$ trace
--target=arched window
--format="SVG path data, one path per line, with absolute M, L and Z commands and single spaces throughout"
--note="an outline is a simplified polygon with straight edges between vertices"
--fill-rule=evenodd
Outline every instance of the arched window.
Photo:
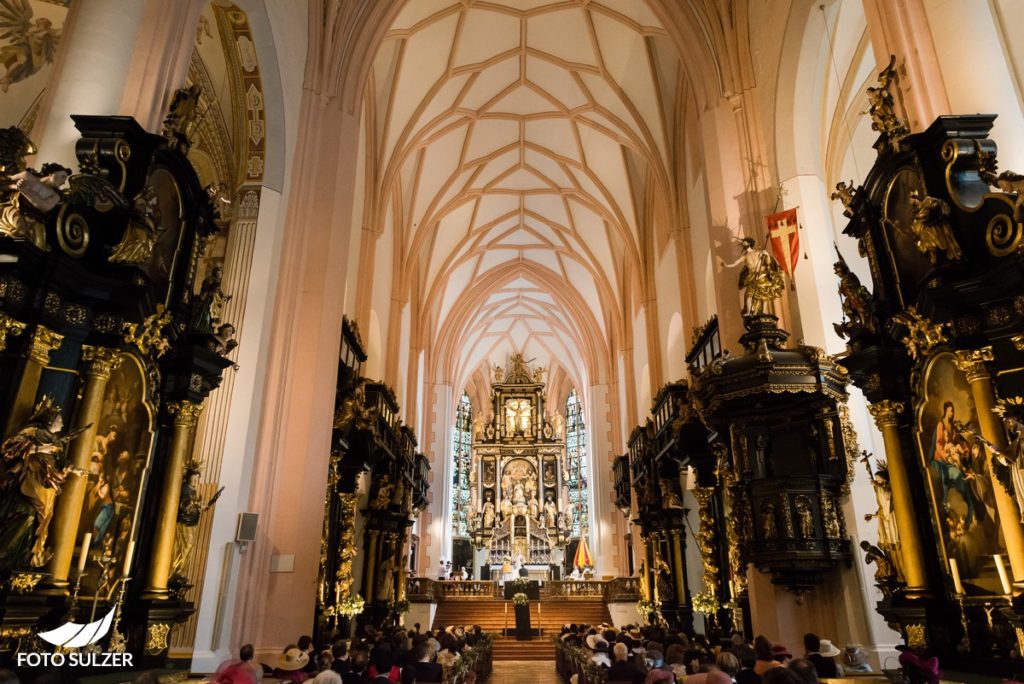
M 472 422 L 472 407 L 468 395 L 464 392 L 456 408 L 455 423 L 452 435 L 452 506 L 453 536 L 464 537 L 468 536 L 467 518 L 470 501 L 470 488 L 469 475 L 471 460 Z
M 574 388 L 568 396 L 566 404 L 566 440 L 567 454 L 565 479 L 568 489 L 568 499 L 571 510 L 571 537 L 580 537 L 589 524 L 588 513 L 588 478 L 586 460 L 586 433 L 581 402 Z

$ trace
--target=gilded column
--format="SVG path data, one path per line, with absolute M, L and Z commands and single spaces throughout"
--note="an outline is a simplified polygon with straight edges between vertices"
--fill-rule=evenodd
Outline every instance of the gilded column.
M 118 350 L 100 347 L 84 346 L 82 350 L 82 360 L 86 363 L 84 373 L 84 386 L 72 430 L 85 429 L 69 445 L 67 456 L 68 462 L 76 468 L 88 470 L 98 427 L 104 393 L 109 379 L 121 360 Z M 57 502 L 52 529 L 55 533 L 54 554 L 49 567 L 52 586 L 66 587 L 87 486 L 87 477 L 71 477 L 66 481 Z
M 898 414 L 905 410 L 902 403 L 890 400 L 883 400 L 868 406 L 882 435 L 888 464 L 895 517 L 900 539 L 900 551 L 903 562 L 905 580 L 909 595 L 919 594 L 927 590 L 927 575 L 921 548 L 921 537 L 918 522 L 915 513 L 908 469 L 902 450 L 898 427 Z
M 686 589 L 681 538 L 681 531 L 675 529 L 670 531 L 672 543 L 672 550 L 674 562 L 674 572 L 677 591 L 677 606 L 686 606 Z
M 203 406 L 186 400 L 167 405 L 168 412 L 174 417 L 169 459 L 160 495 L 161 506 L 158 513 L 148 579 L 145 592 L 148 597 L 157 598 L 166 596 L 168 592 L 167 586 L 171 568 L 182 478 L 185 465 L 192 453 L 195 428 Z
M 966 374 L 971 388 L 982 436 L 997 448 L 1006 452 L 1007 444 L 1004 426 L 993 410 L 997 405 L 989 371 L 985 364 L 993 360 L 992 347 L 985 347 L 981 349 L 956 352 L 956 366 Z M 1014 582 L 1024 582 L 1024 530 L 1020 522 L 1020 515 L 1015 502 L 999 481 L 990 466 L 989 472 L 1004 539 L 1011 564 Z
M 33 333 L 26 352 L 26 359 L 10 413 L 4 431 L 4 436 L 9 436 L 29 419 L 35 402 L 35 398 L 43 369 L 48 365 L 50 353 L 61 346 L 64 336 L 50 330 L 42 325 L 37 325 Z

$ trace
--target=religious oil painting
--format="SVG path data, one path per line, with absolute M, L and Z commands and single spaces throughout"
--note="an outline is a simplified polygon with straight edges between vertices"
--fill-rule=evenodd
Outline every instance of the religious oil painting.
M 924 374 L 923 400 L 918 407 L 917 439 L 929 488 L 933 517 L 947 565 L 950 558 L 956 559 L 963 582 L 994 590 L 998 585 L 994 569 L 993 555 L 1002 552 L 989 457 L 979 440 L 978 415 L 965 374 L 955 367 L 953 353 L 941 352 L 930 360 Z
M 119 365 L 111 374 L 96 421 L 97 430 L 88 471 L 88 483 L 77 537 L 79 547 L 76 551 L 76 560 L 80 557 L 82 541 L 87 533 L 91 535 L 81 594 L 106 597 L 115 592 L 123 572 L 126 551 L 138 516 L 138 505 L 152 441 L 151 413 L 145 401 L 146 389 L 144 370 L 134 356 L 123 354 Z

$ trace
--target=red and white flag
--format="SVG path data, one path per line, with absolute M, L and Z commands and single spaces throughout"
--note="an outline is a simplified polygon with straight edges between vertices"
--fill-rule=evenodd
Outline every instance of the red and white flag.
M 798 262 L 800 247 L 799 241 L 797 211 L 796 207 L 767 216 L 769 238 L 773 253 L 781 268 L 792 278 Z

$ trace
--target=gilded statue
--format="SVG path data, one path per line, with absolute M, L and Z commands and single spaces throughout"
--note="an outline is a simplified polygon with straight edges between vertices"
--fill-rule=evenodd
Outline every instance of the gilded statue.
M 199 294 L 195 298 L 193 302 L 193 312 L 190 327 L 191 332 L 210 334 L 214 333 L 221 324 L 225 305 L 231 300 L 232 296 L 224 293 L 221 288 L 223 277 L 223 267 L 215 266 L 202 282 Z
M 170 343 L 163 334 L 163 330 L 171 321 L 171 312 L 166 310 L 163 304 L 157 304 L 154 313 L 144 319 L 141 324 L 125 323 L 123 327 L 125 332 L 124 338 L 125 342 L 136 347 L 144 354 L 148 354 L 154 349 L 158 358 L 170 348 Z
M 201 89 L 197 84 L 189 87 L 177 90 L 174 95 L 170 105 L 168 114 L 164 121 L 161 133 L 169 142 L 172 148 L 185 152 L 189 151 L 190 145 L 189 134 L 202 114 L 199 110 L 199 104 Z
M 0 567 L 16 569 L 28 566 L 35 568 L 45 566 L 52 554 L 46 547 L 48 530 L 56 499 L 64 482 L 69 475 L 86 475 L 85 471 L 61 462 L 67 443 L 86 428 L 81 428 L 61 437 L 63 422 L 60 409 L 47 395 L 36 406 L 26 425 L 0 445 L 0 552 Z
M 897 314 L 892 317 L 893 321 L 902 325 L 907 328 L 908 334 L 901 339 L 911 358 L 915 360 L 926 357 L 934 347 L 946 341 L 945 323 L 933 323 L 918 312 L 916 306 L 911 305 L 902 313 Z
M 502 366 L 498 365 L 494 365 L 493 369 L 494 379 L 495 383 L 502 383 L 504 380 L 504 370 Z
M 661 478 L 659 482 L 663 508 L 668 509 L 682 509 L 683 507 L 681 499 L 678 492 L 679 488 L 678 484 L 669 478 Z
M 836 246 L 836 251 L 839 259 L 834 265 L 834 272 L 839 278 L 839 291 L 844 319 L 841 323 L 832 323 L 836 333 L 842 338 L 850 338 L 862 333 L 875 333 L 877 329 L 874 302 L 871 294 L 866 287 L 862 285 L 858 277 L 850 269 L 842 255 Z
M 836 184 L 835 188 L 835 192 L 831 193 L 830 198 L 832 201 L 839 200 L 842 204 L 844 208 L 844 215 L 848 217 L 852 217 L 852 205 L 855 195 L 855 188 L 854 181 L 852 180 L 847 182 L 841 181 Z
M 869 564 L 875 563 L 875 579 L 876 583 L 886 596 L 891 596 L 893 585 L 898 580 L 895 567 L 888 553 L 877 546 L 870 544 L 866 539 L 860 542 L 860 547 L 865 553 L 865 563 Z
M 23 196 L 21 186 L 27 175 L 26 156 L 37 153 L 36 147 L 22 130 L 14 126 L 0 130 L 0 235 L 20 239 L 28 240 L 41 249 L 46 249 L 45 227 L 41 222 L 24 211 L 20 201 Z
M 743 291 L 744 295 L 743 316 L 757 316 L 769 313 L 772 303 L 782 294 L 784 287 L 782 270 L 772 255 L 765 249 L 758 249 L 753 238 L 745 237 L 739 241 L 742 251 L 741 256 L 731 263 L 720 265 L 724 268 L 731 268 L 742 264 L 739 276 L 739 286 Z
M 892 494 L 887 463 L 883 460 L 876 460 L 876 468 L 872 471 L 869 461 L 870 453 L 863 451 L 861 460 L 865 463 L 874 490 L 878 508 L 876 512 L 865 514 L 865 521 L 878 518 L 878 536 L 879 544 L 888 549 L 895 548 L 899 543 L 898 529 L 896 525 Z
M 164 229 L 162 225 L 158 199 L 154 187 L 147 184 L 133 200 L 131 214 L 120 242 L 114 247 L 108 261 L 112 263 L 141 264 L 149 260 L 157 240 Z
M 196 530 L 202 515 L 214 505 L 224 491 L 224 487 L 220 487 L 211 498 L 204 503 L 201 498 L 198 489 L 202 463 L 193 460 L 186 465 L 182 478 L 171 566 L 171 577 L 176 578 L 179 585 L 185 578 L 185 567 L 194 545 Z
M 800 536 L 806 539 L 814 539 L 814 516 L 811 510 L 811 500 L 806 497 L 800 496 L 793 502 L 797 510 L 797 516 L 800 520 Z
M 926 195 L 922 198 L 915 189 L 910 194 L 910 202 L 913 209 L 913 216 L 910 227 L 918 251 L 927 254 L 932 264 L 937 264 L 940 253 L 951 261 L 960 261 L 964 255 L 956 239 L 949 221 L 950 207 L 944 200 Z
M 377 573 L 376 584 L 375 597 L 377 601 L 388 603 L 391 602 L 394 591 L 396 571 L 394 559 L 391 554 L 388 554 L 380 566 Z
M 877 86 L 867 88 L 869 107 L 866 113 L 870 115 L 872 122 L 872 129 L 878 132 L 887 139 L 894 149 L 898 149 L 899 142 L 909 134 L 909 128 L 895 112 L 895 102 L 890 90 L 890 86 L 896 76 L 895 63 L 896 59 L 893 55 L 888 65 L 879 74 L 877 78 Z
M 774 502 L 768 501 L 763 505 L 762 512 L 762 529 L 763 539 L 766 541 L 774 539 L 778 536 L 775 510 L 775 506 Z
M 495 524 L 495 507 L 493 501 L 488 500 L 484 502 L 482 512 L 482 525 L 484 530 L 489 530 L 493 528 Z
M 387 508 L 391 500 L 394 487 L 390 482 L 390 478 L 385 474 L 381 479 L 379 483 L 376 495 L 370 504 L 370 508 L 374 510 L 383 510 Z
M 551 527 L 553 528 L 557 526 L 557 516 L 558 514 L 557 507 L 550 492 L 547 493 L 543 509 L 545 527 Z
M 997 174 L 997 162 L 994 154 L 984 152 L 981 148 L 980 141 L 974 140 L 978 161 L 978 173 L 980 178 L 990 185 L 995 186 L 1004 192 L 1020 195 L 1024 195 L 1024 175 L 1007 170 Z

